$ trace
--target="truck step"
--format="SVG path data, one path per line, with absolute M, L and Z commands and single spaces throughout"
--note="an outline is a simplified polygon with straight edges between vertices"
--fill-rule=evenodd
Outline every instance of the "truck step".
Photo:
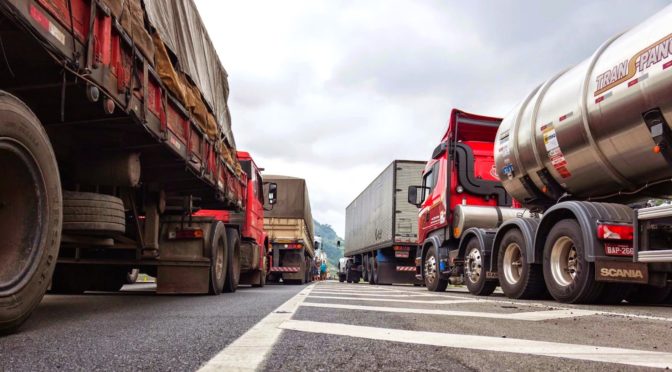
M 640 262 L 672 262 L 672 249 L 668 250 L 661 250 L 645 251 L 641 251 L 637 253 L 637 261 Z

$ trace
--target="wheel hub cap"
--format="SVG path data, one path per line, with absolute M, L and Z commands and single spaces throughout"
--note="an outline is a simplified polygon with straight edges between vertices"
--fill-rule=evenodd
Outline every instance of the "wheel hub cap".
M 554 244 L 551 251 L 550 264 L 552 276 L 556 283 L 562 286 L 567 286 L 573 283 L 577 274 L 578 262 L 577 250 L 572 239 L 566 236 L 561 236 Z
M 506 246 L 504 255 L 503 264 L 503 269 L 504 277 L 507 282 L 511 284 L 516 284 L 520 280 L 522 273 L 523 266 L 522 261 L 522 256 L 521 249 L 519 245 L 515 243 L 511 243 Z
M 465 269 L 466 267 L 466 277 L 470 282 L 474 283 L 478 282 L 482 274 L 482 260 L 480 251 L 476 248 L 474 248 L 467 254 Z

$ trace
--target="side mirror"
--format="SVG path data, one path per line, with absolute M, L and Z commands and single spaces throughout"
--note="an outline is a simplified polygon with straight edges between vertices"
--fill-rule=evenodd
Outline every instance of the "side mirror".
M 320 246 L 320 242 L 316 240 L 315 242 L 314 240 L 314 249 L 317 250 L 321 248 Z
M 419 208 L 422 204 L 424 200 L 425 193 L 429 191 L 429 187 L 417 186 L 409 186 L 408 191 L 408 203 L 414 205 Z
M 271 206 L 277 202 L 277 184 L 275 183 L 269 183 L 268 202 Z
M 337 240 L 337 247 L 340 247 L 341 245 L 340 239 L 338 242 Z

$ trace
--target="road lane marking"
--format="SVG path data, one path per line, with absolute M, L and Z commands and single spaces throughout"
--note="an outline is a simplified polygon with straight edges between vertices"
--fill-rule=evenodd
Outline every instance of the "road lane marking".
M 357 296 L 364 296 L 387 297 L 401 297 L 399 298 L 408 297 L 450 297 L 448 296 L 443 296 L 427 294 L 412 294 L 380 293 L 366 293 L 350 291 L 334 291 L 330 290 L 314 289 L 313 293 L 336 294 L 350 295 Z M 464 299 L 462 296 L 460 299 Z
M 322 322 L 295 320 L 290 320 L 280 325 L 281 329 L 304 332 L 354 337 L 377 340 L 475 350 L 481 350 L 540 356 L 554 357 L 577 360 L 622 364 L 636 366 L 658 368 L 672 368 L 672 353 L 658 352 L 587 345 L 560 343 L 519 339 L 444 333 L 401 330 L 393 329 Z
M 216 371 L 254 371 L 261 367 L 266 357 L 272 350 L 282 331 L 279 325 L 290 319 L 300 305 L 312 290 L 315 284 L 307 287 L 274 310 L 237 339 L 230 344 L 199 369 L 203 372 Z
M 305 307 L 313 307 L 339 309 L 397 313 L 415 314 L 436 315 L 462 317 L 471 317 L 512 320 L 533 321 L 540 321 L 556 319 L 595 315 L 595 311 L 573 309 L 569 310 L 556 310 L 510 313 L 494 313 L 467 311 L 460 311 L 431 309 L 409 308 L 370 306 L 351 305 L 331 303 L 322 303 L 304 302 L 299 305 Z
M 493 303 L 511 305 L 534 307 L 539 308 L 554 309 L 567 310 L 571 311 L 578 310 L 585 311 L 577 307 L 572 307 L 562 306 L 558 303 L 548 303 L 528 302 L 516 301 L 504 298 L 500 300 L 493 299 L 475 298 L 472 296 L 448 295 L 452 298 L 467 299 L 473 299 L 483 303 Z M 645 320 L 650 320 L 668 322 L 672 322 L 672 318 L 652 315 L 645 315 L 614 311 L 592 310 L 587 310 L 595 312 L 595 315 L 599 315 L 621 317 Z
M 405 299 L 378 298 L 366 297 L 353 297 L 331 296 L 321 296 L 312 294 L 308 297 L 311 299 L 315 298 L 322 299 L 333 299 L 342 300 L 363 301 L 388 302 L 410 303 L 429 304 L 440 304 L 438 305 L 447 304 L 475 303 L 479 301 L 474 299 L 454 300 L 427 300 Z

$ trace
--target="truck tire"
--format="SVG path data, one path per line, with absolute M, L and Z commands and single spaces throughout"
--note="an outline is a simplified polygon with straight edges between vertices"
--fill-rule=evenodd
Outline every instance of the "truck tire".
M 226 233 L 227 237 L 227 262 L 225 275 L 224 292 L 231 293 L 236 292 L 240 278 L 240 239 L 237 231 L 233 229 L 227 229 Z
M 479 241 L 474 237 L 472 237 L 467 244 L 465 252 L 466 252 L 464 260 L 464 280 L 470 293 L 479 296 L 488 296 L 493 293 L 498 283 L 494 281 L 488 281 L 486 277 L 486 269 L 484 263 L 484 254 L 483 249 L 480 245 Z
M 431 247 L 428 251 L 425 257 L 424 268 L 424 274 L 425 284 L 428 290 L 434 292 L 444 292 L 448 285 L 448 280 L 444 279 L 440 277 L 438 256 L 436 247 Z
M 368 256 L 364 255 L 363 254 L 362 265 L 362 278 L 364 282 L 369 282 L 369 277 L 370 273 L 369 268 L 369 260 Z
M 372 285 L 376 284 L 377 277 L 375 265 L 375 255 L 369 258 L 368 263 L 369 261 L 368 268 L 369 273 L 368 278 L 368 283 Z
M 211 237 L 209 241 L 210 245 L 210 271 L 209 294 L 214 295 L 219 295 L 225 288 L 226 275 L 230 269 L 229 261 L 231 257 L 229 253 L 232 251 L 231 247 L 228 243 L 230 242 L 227 237 L 227 230 L 225 226 L 222 222 L 218 221 L 213 223 L 214 226 L 211 229 Z
M 520 230 L 516 229 L 512 229 L 504 234 L 500 243 L 498 251 L 497 267 L 500 287 L 507 297 L 517 299 L 531 299 L 541 297 L 545 291 L 543 273 L 541 265 L 533 264 L 528 264 L 526 255 L 525 242 Z
M 59 252 L 62 224 L 62 194 L 59 172 L 56 158 L 48 137 L 40 122 L 30 109 L 17 98 L 0 90 L 0 167 L 4 181 L 0 182 L 0 234 L 2 241 L 0 248 L 0 334 L 13 332 L 25 321 L 40 302 L 50 282 Z
M 63 231 L 69 231 L 83 233 L 106 234 L 123 234 L 125 231 L 125 212 L 123 201 L 119 198 L 113 196 L 95 193 L 67 191 L 63 191 Z
M 557 301 L 565 303 L 586 303 L 595 302 L 601 294 L 603 289 L 603 283 L 596 282 L 594 265 L 584 259 L 585 251 L 583 238 L 579 224 L 573 219 L 565 219 L 556 223 L 549 232 L 544 246 L 543 263 L 544 280 L 551 295 Z
M 266 259 L 263 259 L 262 264 L 262 269 L 258 270 L 256 275 L 258 275 L 258 280 L 256 280 L 256 283 L 252 283 L 252 287 L 264 287 L 266 283 L 267 270 L 267 266 Z
M 633 304 L 659 304 L 666 303 L 668 297 L 672 296 L 672 285 L 668 285 L 665 287 L 656 287 L 648 285 L 634 285 L 631 289 L 624 297 L 627 302 Z
M 344 274 L 340 274 L 339 272 L 338 276 L 339 278 L 339 282 L 343 283 L 344 281 L 345 283 L 345 276 Z

